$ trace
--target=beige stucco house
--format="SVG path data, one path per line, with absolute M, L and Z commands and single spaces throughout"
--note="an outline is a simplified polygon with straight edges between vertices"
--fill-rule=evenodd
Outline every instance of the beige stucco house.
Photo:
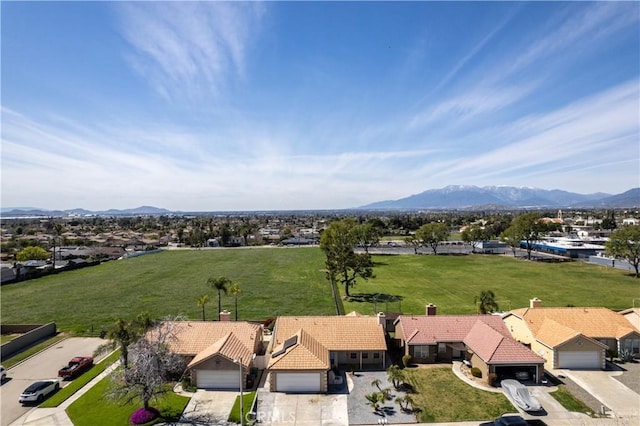
M 276 322 L 272 338 L 272 348 L 268 356 L 268 366 L 270 390 L 284 392 L 327 392 L 329 383 L 333 375 L 333 371 L 340 368 L 357 370 L 368 369 L 385 369 L 387 345 L 382 321 L 377 317 L 363 316 L 310 316 L 308 317 L 279 317 Z
M 504 322 L 515 339 L 530 346 L 532 351 L 545 358 L 545 368 L 601 369 L 606 367 L 606 350 L 629 350 L 637 354 L 640 350 L 640 331 L 623 316 L 606 308 L 580 307 L 544 308 L 540 300 L 535 298 L 530 301 L 530 308 L 513 310 L 504 317 Z

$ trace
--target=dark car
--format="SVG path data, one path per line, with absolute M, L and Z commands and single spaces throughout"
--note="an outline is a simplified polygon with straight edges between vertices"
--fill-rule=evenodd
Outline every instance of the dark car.
M 523 418 L 519 416 L 513 415 L 508 416 L 503 416 L 496 418 L 493 424 L 496 426 L 526 426 L 528 425 L 527 421 Z

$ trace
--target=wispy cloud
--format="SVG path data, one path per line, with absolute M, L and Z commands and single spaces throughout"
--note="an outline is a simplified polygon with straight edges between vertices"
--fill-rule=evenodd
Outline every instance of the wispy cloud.
M 133 68 L 154 87 L 156 91 L 164 97 L 191 100 L 220 95 L 224 87 L 235 82 L 238 77 L 242 77 L 245 71 L 245 58 L 247 47 L 258 28 L 264 9 L 263 4 L 252 2 L 124 2 L 116 4 L 122 35 L 133 49 L 127 55 Z

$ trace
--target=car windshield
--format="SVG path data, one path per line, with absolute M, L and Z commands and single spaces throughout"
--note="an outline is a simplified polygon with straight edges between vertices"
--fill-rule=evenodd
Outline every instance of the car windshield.
M 47 386 L 48 383 L 46 382 L 36 382 L 29 386 L 25 391 L 25 393 L 32 393 L 41 389 Z

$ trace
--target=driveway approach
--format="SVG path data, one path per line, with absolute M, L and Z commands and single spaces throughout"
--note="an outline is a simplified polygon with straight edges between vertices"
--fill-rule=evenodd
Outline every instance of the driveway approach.
M 19 394 L 31 383 L 38 380 L 56 378 L 58 370 L 68 362 L 72 357 L 82 355 L 92 355 L 96 348 L 106 341 L 98 338 L 70 338 L 59 342 L 22 362 L 8 370 L 8 380 L 0 388 L 1 409 L 0 414 L 0 426 L 7 426 L 34 407 L 22 406 L 18 401 Z M 68 383 L 60 381 L 62 387 Z

